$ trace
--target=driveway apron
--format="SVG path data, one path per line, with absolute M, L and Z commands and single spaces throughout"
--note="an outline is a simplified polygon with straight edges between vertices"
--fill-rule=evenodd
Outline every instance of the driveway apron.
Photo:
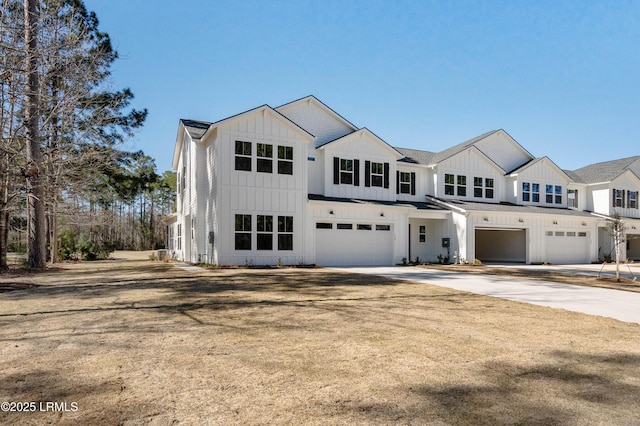
M 593 315 L 613 318 L 625 322 L 640 323 L 640 293 L 629 292 L 618 290 L 570 285 L 545 281 L 530 280 L 506 277 L 464 273 L 414 267 L 343 267 L 334 269 L 349 272 L 374 275 L 429 284 L 515 301 L 523 302 Z

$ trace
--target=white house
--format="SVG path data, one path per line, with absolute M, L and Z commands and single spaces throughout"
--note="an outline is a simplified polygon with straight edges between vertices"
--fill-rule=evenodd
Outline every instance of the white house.
M 229 265 L 260 264 L 387 265 L 414 260 L 489 261 L 535 263 L 588 263 L 611 252 L 611 243 L 606 230 L 609 216 L 616 212 L 625 217 L 629 233 L 633 238 L 640 229 L 638 194 L 640 187 L 640 156 L 591 166 L 571 172 L 562 170 L 549 157 L 535 158 L 503 129 L 489 132 L 440 152 L 433 152 L 393 147 L 367 128 L 359 128 L 314 97 L 309 96 L 275 108 L 265 105 L 216 122 L 180 120 L 173 161 L 178 177 L 177 211 L 168 224 L 168 250 L 173 257 L 187 261 Z M 630 239 L 626 252 L 631 257 L 640 259 L 640 239 Z

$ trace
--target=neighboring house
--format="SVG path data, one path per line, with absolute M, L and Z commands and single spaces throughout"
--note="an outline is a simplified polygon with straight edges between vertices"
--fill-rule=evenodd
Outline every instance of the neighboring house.
M 640 229 L 638 202 L 640 160 L 611 162 L 604 168 L 614 170 L 598 179 L 598 168 L 563 171 L 547 157 L 535 158 L 504 130 L 491 131 L 438 153 L 393 147 L 366 128 L 359 128 L 314 97 L 309 96 L 275 108 L 265 105 L 216 122 L 180 120 L 173 161 L 178 177 L 177 211 L 168 224 L 168 247 L 171 256 L 185 261 L 232 265 L 258 264 L 387 265 L 416 260 L 486 261 L 536 263 L 588 263 L 610 253 L 611 243 L 606 231 L 607 217 L 616 212 L 628 218 L 629 232 Z M 640 256 L 637 240 L 630 240 L 627 252 L 634 257 Z

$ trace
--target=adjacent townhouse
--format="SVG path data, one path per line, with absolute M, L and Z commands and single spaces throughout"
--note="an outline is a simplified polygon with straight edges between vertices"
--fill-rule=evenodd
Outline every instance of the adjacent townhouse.
M 318 264 L 323 265 L 390 265 L 407 261 L 464 261 L 540 263 L 589 263 L 612 253 L 612 243 L 607 231 L 610 216 L 617 213 L 625 218 L 630 238 L 624 251 L 625 258 L 640 258 L 638 194 L 640 187 L 640 156 L 590 166 L 574 171 L 561 170 L 549 157 L 536 158 L 503 130 L 494 130 L 440 152 L 393 147 L 367 128 L 359 128 L 311 95 L 278 107 L 264 105 L 213 123 L 180 119 L 173 160 L 178 179 L 177 212 L 169 219 L 167 247 L 171 256 L 185 261 L 232 265 Z

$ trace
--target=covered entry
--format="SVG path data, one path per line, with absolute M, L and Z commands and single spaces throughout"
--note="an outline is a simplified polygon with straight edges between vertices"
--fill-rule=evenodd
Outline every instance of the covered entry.
M 363 222 L 343 222 L 316 222 L 316 263 L 325 266 L 369 266 L 378 265 L 387 266 L 393 264 L 393 226 L 389 224 L 378 224 Z
M 526 229 L 475 229 L 475 257 L 483 262 L 503 262 L 526 263 Z

